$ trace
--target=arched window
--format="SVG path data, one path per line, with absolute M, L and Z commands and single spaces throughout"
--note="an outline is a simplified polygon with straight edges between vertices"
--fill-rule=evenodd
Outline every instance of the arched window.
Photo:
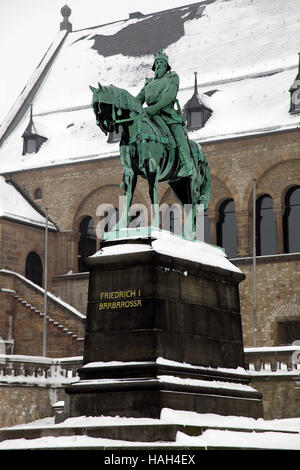
M 278 345 L 291 345 L 294 341 L 299 340 L 300 336 L 300 321 L 294 320 L 290 321 L 289 320 L 285 321 L 281 321 L 277 322 L 277 341 Z
M 277 243 L 276 236 L 276 221 L 273 209 L 273 200 L 271 196 L 267 195 L 263 195 L 258 198 L 256 202 L 256 235 L 257 239 L 256 248 L 257 246 L 256 253 L 258 256 L 263 255 L 271 255 L 276 253 L 276 247 Z
M 42 190 L 40 188 L 36 188 L 38 189 L 35 189 L 34 193 L 34 197 L 35 201 L 37 199 L 41 199 L 42 197 Z
M 87 266 L 85 263 L 84 259 L 89 256 L 95 253 L 97 248 L 97 239 L 96 234 L 94 228 L 94 222 L 92 218 L 88 216 L 81 221 L 79 228 L 80 236 L 78 251 L 78 268 L 79 272 L 84 272 L 88 270 Z
M 300 252 L 300 186 L 293 186 L 287 193 L 285 199 L 285 209 L 283 219 L 284 248 L 286 253 Z
M 237 250 L 237 233 L 235 213 L 235 205 L 233 199 L 226 199 L 221 205 L 219 211 L 219 219 L 217 225 L 217 244 L 225 249 L 226 254 L 228 258 L 232 258 L 236 256 Z
M 31 252 L 27 255 L 25 265 L 25 277 L 30 280 L 36 284 L 40 286 L 42 286 L 43 276 L 43 267 L 41 259 L 39 255 L 35 252 Z

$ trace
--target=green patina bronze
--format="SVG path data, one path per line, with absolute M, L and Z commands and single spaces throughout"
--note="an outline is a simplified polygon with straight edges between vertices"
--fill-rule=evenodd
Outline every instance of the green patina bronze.
M 158 182 L 168 182 L 181 204 L 191 207 L 186 220 L 184 234 L 189 238 L 193 239 L 195 234 L 195 223 L 197 210 L 206 209 L 211 197 L 211 184 L 209 168 L 206 158 L 199 144 L 188 139 L 186 127 L 182 116 L 177 98 L 179 83 L 179 76 L 171 70 L 167 57 L 161 50 L 155 58 L 153 66 L 154 77 L 146 80 L 145 85 L 136 98 L 128 92 L 112 85 L 104 86 L 98 84 L 98 88 L 90 87 L 93 94 L 92 104 L 96 117 L 97 124 L 104 133 L 117 131 L 121 125 L 120 156 L 124 171 L 123 179 L 121 185 L 125 191 L 126 205 L 117 228 L 127 228 L 129 223 L 129 213 L 138 175 L 148 180 L 150 198 L 154 208 L 154 212 L 151 227 L 159 228 L 158 193 Z M 143 108 L 144 102 L 148 106 Z

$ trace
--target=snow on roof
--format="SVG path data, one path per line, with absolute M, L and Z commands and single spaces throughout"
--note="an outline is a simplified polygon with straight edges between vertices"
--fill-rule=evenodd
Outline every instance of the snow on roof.
M 4 218 L 16 221 L 23 223 L 34 225 L 40 227 L 45 227 L 46 222 L 45 217 L 40 214 L 23 196 L 13 185 L 6 182 L 4 177 L 0 175 L 0 218 Z M 57 228 L 49 220 L 48 225 L 49 229 L 55 230 L 56 232 Z
M 295 128 L 299 127 L 299 116 L 289 114 L 290 97 L 288 91 L 298 72 L 298 57 L 300 38 L 300 14 L 297 0 L 214 0 L 206 2 L 205 9 L 203 2 L 162 12 L 69 33 L 33 101 L 33 119 L 39 133 L 48 139 L 36 154 L 22 156 L 22 135 L 29 121 L 29 112 L 5 141 L 0 150 L 0 172 L 50 165 L 87 159 L 118 155 L 118 144 L 109 144 L 106 137 L 97 126 L 91 107 L 91 92 L 88 85 L 97 86 L 98 81 L 105 85 L 112 83 L 136 95 L 144 83 L 146 77 L 152 76 L 153 57 L 161 46 L 168 55 L 171 66 L 180 76 L 179 100 L 182 107 L 193 96 L 194 72 L 198 72 L 198 91 L 202 95 L 213 90 L 218 90 L 209 96 L 206 104 L 214 111 L 204 128 L 191 133 L 190 137 L 201 142 Z

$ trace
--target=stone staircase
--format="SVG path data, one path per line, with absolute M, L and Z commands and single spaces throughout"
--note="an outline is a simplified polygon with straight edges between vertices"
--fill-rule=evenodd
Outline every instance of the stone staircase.
M 37 355 L 41 354 L 43 333 L 45 324 L 43 311 L 18 293 L 14 292 L 13 297 L 15 302 L 14 315 L 14 339 L 15 343 L 14 350 L 14 354 Z M 47 356 L 56 357 L 77 356 L 83 354 L 84 337 L 82 332 L 76 323 L 72 323 L 64 320 L 60 314 L 59 308 L 49 308 L 49 315 L 46 315 Z
M 9 335 L 13 337 L 14 343 L 13 354 L 37 355 L 41 355 L 42 351 L 42 343 L 44 323 L 44 309 L 45 293 L 44 289 L 30 281 L 20 274 L 2 269 L 0 271 L 0 292 L 1 296 L 0 301 L 3 309 L 10 313 L 12 320 L 12 330 Z M 70 305 L 65 302 L 48 291 L 47 294 L 47 313 L 46 317 L 47 333 L 47 355 L 54 357 L 79 356 L 83 354 L 85 323 L 85 316 Z
M 48 324 L 49 324 L 56 328 L 67 335 L 72 337 L 74 339 L 82 340 L 82 337 L 78 337 L 78 334 L 76 334 L 72 331 L 59 322 L 47 315 L 46 317 Z M 18 303 L 19 302 L 22 305 L 32 313 L 39 317 L 45 318 L 44 317 L 44 313 L 39 310 L 26 300 L 21 297 L 17 294 L 15 294 L 14 297 Z

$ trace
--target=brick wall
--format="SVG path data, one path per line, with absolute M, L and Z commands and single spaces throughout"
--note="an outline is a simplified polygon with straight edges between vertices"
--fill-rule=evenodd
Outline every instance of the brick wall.
M 201 144 L 207 156 L 211 171 L 213 194 L 208 213 L 211 226 L 211 243 L 216 244 L 216 227 L 220 204 L 227 198 L 233 198 L 235 203 L 237 226 L 237 256 L 241 257 L 252 256 L 252 198 L 253 178 L 257 183 L 257 196 L 268 192 L 273 198 L 274 208 L 277 224 L 277 253 L 283 253 L 282 220 L 284 195 L 291 185 L 300 184 L 300 131 L 291 131 Z M 111 203 L 118 206 L 118 198 L 122 193 L 120 187 L 123 171 L 118 158 L 108 158 L 100 160 L 17 172 L 12 178 L 32 196 L 37 186 L 43 190 L 43 197 L 39 204 L 48 207 L 50 217 L 58 224 L 60 231 L 55 240 L 55 245 L 53 249 L 54 275 L 65 275 L 70 271 L 77 272 L 78 266 L 77 254 L 79 237 L 78 229 L 80 221 L 85 215 L 93 216 L 97 225 L 96 210 L 100 203 Z M 275 344 L 273 311 L 279 303 L 290 303 L 291 297 L 297 295 L 297 281 L 293 279 L 296 267 L 288 261 L 283 269 L 272 260 L 258 268 L 258 284 L 257 309 L 261 314 L 260 321 L 259 344 Z M 246 345 L 252 345 L 252 305 L 251 272 L 250 265 L 244 264 L 243 269 L 248 278 L 241 286 L 241 300 Z M 146 204 L 149 208 L 149 199 L 147 183 L 139 177 L 134 200 Z M 64 282 L 55 280 L 55 289 L 64 298 L 79 302 Z M 176 201 L 166 183 L 159 186 L 159 200 Z M 16 244 L 9 250 L 10 256 L 14 257 Z M 20 251 L 19 256 L 22 257 L 23 244 L 18 244 Z M 264 316 L 271 316 L 267 321 Z
M 273 346 L 278 345 L 277 334 L 277 325 L 278 321 L 287 321 L 300 320 L 300 254 L 288 254 L 275 256 L 257 257 L 257 266 L 256 270 L 257 284 L 257 312 L 256 316 L 257 320 L 257 346 Z M 245 346 L 253 346 L 253 275 L 252 258 L 235 260 L 234 264 L 239 267 L 246 276 L 246 280 L 240 284 L 240 292 L 241 310 L 244 341 Z
M 0 337 L 2 341 L 8 341 L 12 339 L 13 332 L 13 328 L 14 306 L 15 308 L 13 296 L 10 292 L 6 292 L 1 289 L 0 294 Z M 13 289 L 13 281 L 10 279 L 6 285 L 6 289 Z M 4 351 L 8 353 L 7 345 Z
M 19 273 L 23 275 L 25 274 L 26 256 L 32 251 L 36 252 L 40 257 L 44 266 L 45 248 L 45 229 L 14 222 L 9 220 L 0 219 L 0 268 L 5 268 Z M 51 288 L 51 278 L 55 272 L 56 256 L 57 247 L 56 242 L 57 233 L 48 231 L 48 261 L 49 283 L 49 288 Z
M 87 311 L 88 290 L 88 286 L 89 278 L 88 273 L 83 273 L 79 274 L 72 274 L 65 276 L 58 276 L 53 278 L 52 283 L 52 291 L 54 294 L 73 306 L 82 313 L 86 315 Z
M 250 255 L 252 248 L 251 219 L 253 178 L 257 179 L 257 195 L 267 192 L 273 197 L 275 210 L 280 212 L 284 193 L 292 184 L 299 184 L 300 162 L 300 131 L 293 131 L 267 135 L 257 136 L 220 142 L 201 144 L 210 164 L 212 180 L 213 194 L 209 209 L 210 218 L 216 222 L 218 217 L 217 212 L 222 200 L 232 197 L 235 203 L 238 227 L 238 252 L 240 256 Z M 48 206 L 49 214 L 58 225 L 62 232 L 73 230 L 78 231 L 79 220 L 86 214 L 95 217 L 98 204 L 105 203 L 118 204 L 118 198 L 122 193 L 120 186 L 123 171 L 118 158 L 109 158 L 101 160 L 23 171 L 14 174 L 13 179 L 26 190 L 32 198 L 36 188 L 41 187 L 44 197 L 39 201 L 42 207 Z M 136 201 L 149 205 L 149 200 L 147 184 L 143 179 L 139 178 L 135 196 Z M 165 183 L 159 186 L 160 201 L 169 187 Z M 211 236 L 215 238 L 214 227 Z M 66 274 L 66 270 L 58 274 Z

